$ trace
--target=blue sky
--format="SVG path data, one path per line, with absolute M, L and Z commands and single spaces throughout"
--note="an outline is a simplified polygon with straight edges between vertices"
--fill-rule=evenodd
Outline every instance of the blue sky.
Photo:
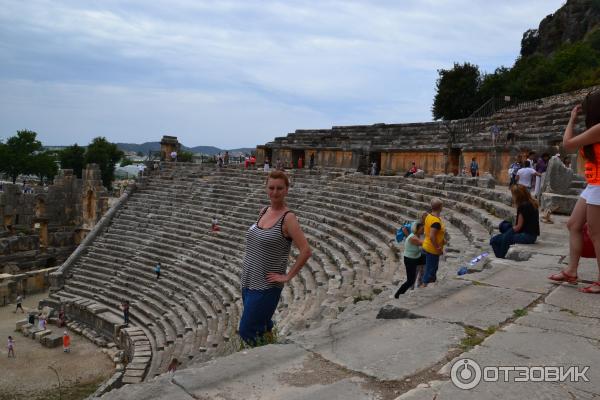
M 563 0 L 507 0 L 498 2 L 457 0 L 355 1 L 350 0 L 288 1 L 204 1 L 200 0 L 136 1 L 0 0 L 0 138 L 12 137 L 18 129 L 35 130 L 45 145 L 87 144 L 93 137 L 104 136 L 113 142 L 142 142 L 159 140 L 164 133 L 177 136 L 187 146 L 210 145 L 222 148 L 253 147 L 298 129 L 325 128 L 337 125 L 430 121 L 437 69 L 451 67 L 453 62 L 469 61 L 490 72 L 500 65 L 512 65 L 519 52 L 521 36 L 526 29 L 536 28 L 543 17 L 561 7 Z

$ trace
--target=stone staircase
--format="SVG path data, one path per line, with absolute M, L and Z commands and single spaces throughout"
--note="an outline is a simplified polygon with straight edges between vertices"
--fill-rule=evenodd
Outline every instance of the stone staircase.
M 264 188 L 265 175 L 261 172 L 229 168 L 215 170 L 192 164 L 167 164 L 129 198 L 105 230 L 73 266 L 63 288 L 50 296 L 56 302 L 92 301 L 115 320 L 121 317 L 120 305 L 123 300 L 130 301 L 130 325 L 145 336 L 150 348 L 148 366 L 138 380 L 151 378 L 164 372 L 172 357 L 180 360 L 184 367 L 238 350 L 237 327 L 242 309 L 239 286 L 239 277 L 244 249 L 245 231 L 256 219 L 261 208 L 267 204 Z M 398 246 L 392 242 L 397 227 L 406 220 L 414 220 L 428 209 L 430 200 L 435 197 L 442 198 L 445 207 L 442 216 L 447 223 L 448 244 L 445 259 L 438 274 L 440 286 L 470 259 L 488 250 L 487 244 L 499 221 L 512 216 L 509 192 L 456 183 L 409 179 L 401 177 L 370 177 L 336 171 L 318 174 L 303 170 L 290 172 L 292 184 L 288 198 L 289 207 L 297 214 L 314 254 L 295 280 L 285 287 L 276 317 L 280 338 L 327 324 L 359 299 L 373 296 L 396 285 L 405 276 Z M 218 217 L 221 230 L 218 234 L 210 233 L 212 216 Z M 162 263 L 161 279 L 157 281 L 153 269 L 156 262 Z

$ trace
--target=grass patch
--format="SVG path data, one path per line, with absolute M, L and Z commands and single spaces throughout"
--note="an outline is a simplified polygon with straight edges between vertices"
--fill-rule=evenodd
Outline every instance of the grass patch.
M 373 291 L 374 295 L 380 295 L 378 294 L 382 293 L 383 289 L 379 288 L 374 288 Z
M 256 340 L 256 344 L 252 345 L 244 342 L 243 340 L 239 339 L 240 347 L 238 351 L 241 350 L 264 346 L 266 345 L 278 343 L 278 333 L 277 328 L 273 328 L 272 332 L 267 332 Z
M 565 312 L 570 314 L 574 316 L 578 316 L 579 315 L 576 311 L 568 309 L 562 308 L 560 310 L 561 312 Z
M 526 315 L 527 315 L 527 310 L 523 309 L 516 309 L 512 311 L 514 312 L 513 313 L 514 317 L 522 317 Z
M 371 301 L 373 300 L 373 296 L 372 295 L 362 296 L 364 295 L 359 295 L 354 297 L 353 302 L 355 304 L 362 301 Z
M 463 351 L 467 351 L 480 344 L 489 336 L 493 334 L 497 331 L 497 326 L 489 326 L 486 330 L 481 330 L 474 327 L 468 326 L 464 328 L 467 336 L 461 340 L 460 346 Z

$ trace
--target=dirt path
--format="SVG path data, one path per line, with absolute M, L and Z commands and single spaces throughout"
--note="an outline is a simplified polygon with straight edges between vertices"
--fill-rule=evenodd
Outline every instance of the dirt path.
M 15 332 L 15 322 L 24 318 L 28 314 L 14 313 L 15 305 L 0 307 L 0 400 L 9 399 L 34 399 L 49 389 L 57 388 L 57 375 L 48 367 L 51 366 L 57 370 L 63 386 L 70 386 L 106 380 L 113 372 L 114 366 L 111 360 L 96 346 L 83 337 L 71 332 L 71 353 L 64 353 L 61 347 L 51 349 L 44 347 L 38 342 L 24 336 L 19 332 Z M 27 297 L 24 301 L 23 306 L 26 312 L 30 309 L 37 308 L 38 301 L 46 297 L 47 293 Z M 15 340 L 15 348 L 16 358 L 7 358 L 7 339 L 10 334 Z M 64 328 L 59 329 L 54 325 L 48 325 L 55 332 L 62 332 Z

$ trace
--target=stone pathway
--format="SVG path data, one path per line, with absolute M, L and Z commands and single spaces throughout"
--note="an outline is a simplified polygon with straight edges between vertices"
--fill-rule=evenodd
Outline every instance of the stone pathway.
M 106 399 L 132 398 L 137 399 L 371 399 L 434 400 L 457 399 L 600 399 L 600 296 L 579 293 L 574 285 L 555 285 L 547 281 L 547 276 L 563 267 L 568 253 L 564 217 L 555 217 L 555 225 L 543 225 L 544 239 L 534 246 L 518 246 L 515 251 L 526 255 L 527 261 L 498 260 L 492 257 L 480 271 L 461 276 L 449 276 L 446 280 L 428 288 L 410 291 L 397 300 L 390 297 L 396 288 L 389 287 L 374 299 L 347 306 L 335 319 L 322 321 L 318 327 L 281 339 L 282 343 L 236 353 L 230 356 L 195 365 L 176 373 L 173 379 L 165 375 L 140 385 L 131 385 L 105 395 Z M 589 367 L 585 374 L 590 382 L 513 382 L 514 375 L 509 375 L 511 382 L 482 382 L 471 390 L 458 389 L 450 380 L 452 365 L 465 357 L 477 362 L 481 368 L 499 366 L 524 366 Z M 587 280 L 595 280 L 597 272 L 595 260 L 583 260 L 579 276 Z

